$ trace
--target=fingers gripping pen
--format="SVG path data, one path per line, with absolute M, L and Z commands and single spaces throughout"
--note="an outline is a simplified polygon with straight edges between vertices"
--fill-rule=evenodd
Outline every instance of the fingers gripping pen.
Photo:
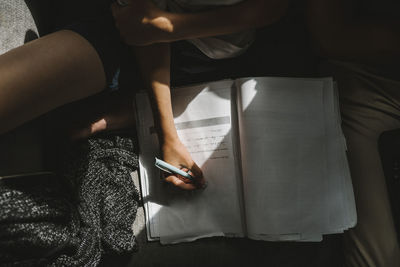
M 160 169 L 168 173 L 181 175 L 182 176 L 192 181 L 194 180 L 194 177 L 192 176 L 188 173 L 172 165 L 167 163 L 164 161 L 157 158 L 155 158 L 155 166 Z

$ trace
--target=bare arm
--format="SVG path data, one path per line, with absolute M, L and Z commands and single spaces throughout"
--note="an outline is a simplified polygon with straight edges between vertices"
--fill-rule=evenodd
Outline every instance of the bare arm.
M 360 17 L 356 18 L 352 12 L 352 8 L 351 1 L 345 0 L 308 0 L 308 15 L 307 13 L 309 27 L 314 43 L 316 49 L 321 56 L 333 59 L 349 60 L 369 63 L 382 64 L 398 62 L 400 59 L 400 20 L 394 20 L 383 18 L 364 18 Z
M 287 0 L 248 0 L 235 5 L 217 8 L 209 11 L 197 13 L 185 13 L 181 14 L 167 13 L 167 17 L 173 26 L 171 33 L 167 36 L 166 41 L 171 41 L 227 34 L 260 27 L 274 23 L 283 15 L 287 7 Z
M 141 70 L 146 89 L 149 90 L 157 131 L 161 140 L 172 140 L 177 138 L 177 136 L 173 122 L 173 116 L 171 107 L 170 84 L 170 59 L 169 44 L 154 44 L 149 46 L 139 47 L 134 47 L 136 57 Z
M 134 48 L 137 60 L 141 70 L 146 88 L 149 92 L 153 111 L 155 124 L 159 138 L 162 156 L 165 161 L 177 167 L 183 167 L 192 171 L 196 179 L 196 184 L 190 183 L 182 177 L 179 178 L 173 174 L 166 177 L 166 181 L 172 183 L 180 188 L 190 190 L 203 185 L 205 182 L 201 170 L 192 159 L 186 148 L 179 139 L 174 123 L 171 103 L 170 86 L 170 55 L 169 44 L 162 43 L 152 45 Z
M 136 56 L 141 69 L 146 86 L 149 90 L 152 102 L 155 123 L 158 130 L 163 159 L 173 165 L 190 169 L 196 178 L 200 186 L 205 183 L 200 169 L 193 161 L 185 146 L 179 140 L 173 121 L 170 91 L 170 58 L 168 42 L 185 39 L 226 34 L 263 26 L 274 22 L 282 16 L 287 6 L 287 0 L 248 0 L 236 5 L 217 8 L 213 10 L 204 12 L 184 14 L 176 14 L 164 11 L 158 8 L 149 0 L 130 0 L 128 6 L 124 7 L 113 4 L 112 10 L 116 23 L 121 35 L 127 44 L 134 45 L 148 45 L 141 47 L 135 47 Z M 172 175 L 165 179 L 184 189 L 195 189 L 194 185 L 186 183 Z
M 156 7 L 151 1 L 141 0 L 131 0 L 131 4 L 126 7 L 120 7 L 115 4 L 111 8 L 116 19 L 116 23 L 125 42 L 132 45 L 145 45 L 160 42 L 169 42 L 186 39 L 227 34 L 260 27 L 271 24 L 278 20 L 285 12 L 288 4 L 288 0 L 247 0 L 234 5 L 216 8 L 209 11 L 194 13 L 173 13 L 164 11 Z

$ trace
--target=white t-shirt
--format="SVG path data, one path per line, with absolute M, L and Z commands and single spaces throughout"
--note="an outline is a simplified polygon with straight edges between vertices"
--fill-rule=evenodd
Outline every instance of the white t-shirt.
M 218 36 L 193 39 L 188 40 L 206 55 L 211 58 L 216 59 L 228 58 L 237 56 L 244 52 L 251 44 L 254 39 L 254 30 L 247 31 L 231 34 Z M 153 0 L 160 8 L 167 9 L 172 12 L 178 13 L 189 12 L 196 12 L 203 11 L 220 6 L 224 6 L 236 4 L 244 0 Z

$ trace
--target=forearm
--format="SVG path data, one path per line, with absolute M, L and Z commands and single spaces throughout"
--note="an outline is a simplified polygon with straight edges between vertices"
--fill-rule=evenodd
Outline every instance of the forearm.
M 120 33 L 123 40 L 130 45 L 143 45 L 204 37 L 228 34 L 256 28 L 271 24 L 278 20 L 286 11 L 288 4 L 288 0 L 246 0 L 235 5 L 218 7 L 208 11 L 191 13 L 172 13 L 160 9 L 150 0 L 129 0 L 130 4 L 126 7 L 122 7 L 115 3 L 111 6 L 116 25 Z
M 165 37 L 168 42 L 172 41 L 220 35 L 228 34 L 256 28 L 268 25 L 273 23 L 283 16 L 287 8 L 288 0 L 247 0 L 235 5 L 217 8 L 209 11 L 194 13 L 165 13 L 172 26 L 170 31 Z
M 159 136 L 160 143 L 171 141 L 171 142 L 177 139 L 177 133 L 174 124 L 171 102 L 170 87 L 170 55 L 169 44 L 161 43 L 135 48 L 134 47 L 137 60 L 141 70 L 144 84 L 149 93 L 154 116 L 155 125 Z

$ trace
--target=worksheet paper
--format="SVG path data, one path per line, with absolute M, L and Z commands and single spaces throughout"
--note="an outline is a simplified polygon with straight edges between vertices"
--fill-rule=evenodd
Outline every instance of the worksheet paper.
M 163 184 L 161 180 L 157 181 L 158 188 L 149 192 L 160 192 L 163 196 L 162 205 L 152 217 L 156 217 L 157 233 L 162 243 L 170 243 L 188 241 L 203 237 L 228 235 L 233 236 L 243 236 L 243 220 L 240 201 L 241 190 L 238 186 L 240 180 L 238 164 L 234 155 L 234 149 L 232 139 L 231 105 L 232 81 L 215 82 L 210 86 L 198 86 L 173 90 L 172 97 L 175 122 L 179 137 L 191 154 L 194 160 L 201 168 L 208 185 L 205 189 L 191 192 L 186 192 L 172 186 Z M 142 157 L 141 161 L 154 171 L 154 159 Z M 149 109 L 149 105 L 144 96 L 138 103 L 138 109 Z M 142 144 L 141 139 L 141 146 L 155 146 L 150 143 Z M 154 150 L 150 149 L 141 153 L 149 152 L 154 154 Z

